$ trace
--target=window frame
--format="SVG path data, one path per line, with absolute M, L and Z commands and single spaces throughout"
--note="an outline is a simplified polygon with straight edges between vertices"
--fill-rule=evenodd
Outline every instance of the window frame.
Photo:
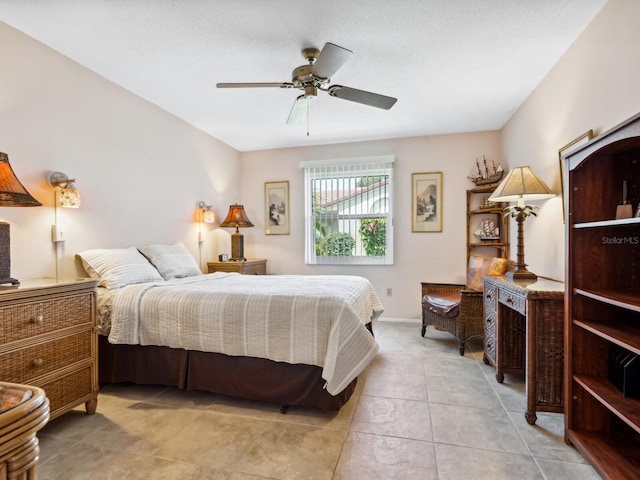
M 304 170 L 305 214 L 305 264 L 314 265 L 392 265 L 394 256 L 393 251 L 393 218 L 394 166 L 395 158 L 390 155 L 353 158 L 302 161 L 299 166 Z M 380 176 L 388 176 L 385 201 L 388 209 L 387 213 L 358 213 L 319 215 L 313 213 L 313 188 L 312 183 L 316 180 L 343 179 L 358 176 Z M 317 255 L 316 250 L 316 220 L 321 219 L 338 222 L 343 221 L 357 221 L 363 218 L 386 218 L 385 255 Z M 384 198 L 380 197 L 372 202 L 375 204 Z M 356 242 L 361 234 L 357 233 Z

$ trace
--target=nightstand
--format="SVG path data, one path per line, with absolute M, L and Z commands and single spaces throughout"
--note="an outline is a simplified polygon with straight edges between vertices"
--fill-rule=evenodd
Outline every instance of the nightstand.
M 208 269 L 208 273 L 221 272 L 235 272 L 243 274 L 256 275 L 266 275 L 267 271 L 267 266 L 266 268 L 267 260 L 265 259 L 250 259 L 243 261 L 207 262 Z
M 96 293 L 97 280 L 87 279 L 67 280 L 39 279 L 24 281 L 18 286 L 0 288 L 0 377 L 4 382 L 33 385 L 44 390 L 50 402 L 50 418 L 54 418 L 84 402 L 87 414 L 95 413 L 98 393 L 97 362 Z

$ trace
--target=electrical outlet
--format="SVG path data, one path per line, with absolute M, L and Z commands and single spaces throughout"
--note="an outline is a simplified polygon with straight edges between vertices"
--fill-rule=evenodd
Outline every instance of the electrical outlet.
M 390 287 L 388 287 L 386 291 L 387 296 L 392 296 L 392 288 Z
M 56 224 L 52 225 L 52 242 L 54 243 L 65 242 L 64 226 L 59 224 Z

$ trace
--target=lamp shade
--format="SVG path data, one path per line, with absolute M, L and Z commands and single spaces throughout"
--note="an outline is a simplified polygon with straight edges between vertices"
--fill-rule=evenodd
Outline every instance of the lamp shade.
M 74 183 L 76 179 L 71 179 L 65 174 L 61 172 L 53 172 L 49 177 L 49 182 L 56 191 L 56 205 L 67 208 L 79 208 L 81 202 L 81 198 L 79 190 L 76 187 Z
M 527 200 L 538 200 L 550 198 L 556 196 L 547 185 L 533 172 L 529 166 L 514 167 L 501 182 L 493 193 L 489 198 L 490 201 L 497 202 L 511 202 Z
M 244 210 L 243 205 L 235 204 L 230 205 L 228 213 L 225 219 L 220 225 L 222 227 L 232 227 L 239 228 L 254 227 L 253 223 L 249 220 Z
M 207 209 L 203 211 L 203 222 L 206 223 L 214 223 L 215 219 L 215 215 L 213 211 L 209 208 L 207 208 Z
M 78 190 L 73 183 L 69 183 L 68 187 L 63 189 L 59 193 L 59 206 L 67 208 L 79 208 L 81 203 L 81 199 L 80 194 Z
M 41 206 L 41 203 L 31 196 L 18 179 L 13 171 L 6 153 L 0 152 L 0 206 L 14 206 L 18 207 L 37 206 Z

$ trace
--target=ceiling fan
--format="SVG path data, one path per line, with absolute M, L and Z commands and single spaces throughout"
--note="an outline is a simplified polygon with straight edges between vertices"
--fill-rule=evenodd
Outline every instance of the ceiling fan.
M 286 124 L 301 124 L 307 116 L 310 101 L 317 96 L 318 90 L 327 92 L 330 96 L 388 110 L 397 102 L 396 98 L 356 89 L 339 85 L 329 85 L 330 79 L 350 57 L 353 52 L 332 43 L 326 43 L 321 51 L 316 48 L 306 48 L 301 51 L 303 56 L 309 63 L 298 67 L 292 71 L 292 82 L 272 83 L 217 83 L 217 88 L 260 88 L 264 87 L 295 88 L 305 92 L 296 98 Z

